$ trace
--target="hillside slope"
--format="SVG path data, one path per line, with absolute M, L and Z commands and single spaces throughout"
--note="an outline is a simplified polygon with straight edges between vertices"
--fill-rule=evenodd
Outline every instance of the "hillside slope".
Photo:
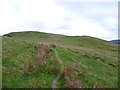
M 51 34 L 47 33 L 35 32 L 15 32 L 17 33 L 12 33 L 6 36 L 2 36 L 2 50 L 3 54 L 2 63 L 3 87 L 6 88 L 53 88 L 61 88 L 65 87 L 70 88 L 94 88 L 92 87 L 99 88 L 103 88 L 101 87 L 108 88 L 117 88 L 118 86 L 118 49 L 117 45 L 115 45 L 109 42 L 99 39 L 87 36 L 67 36 Z

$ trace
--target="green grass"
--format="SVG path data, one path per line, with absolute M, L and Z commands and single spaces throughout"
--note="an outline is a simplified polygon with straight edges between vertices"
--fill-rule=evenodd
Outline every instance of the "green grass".
M 62 50 L 62 48 L 58 48 L 58 51 L 62 61 L 65 66 L 67 64 L 65 63 L 70 63 L 71 62 L 77 64 L 81 70 L 84 70 L 86 74 L 83 80 L 82 79 L 83 83 L 87 86 L 85 87 L 91 87 L 96 84 L 98 83 L 102 88 L 102 86 L 105 87 L 117 87 L 118 79 L 117 81 L 118 73 L 117 66 L 115 67 L 110 66 L 109 63 L 111 62 L 107 61 L 109 62 L 106 62 L 99 60 L 92 56 L 93 57 L 88 57 L 84 55 L 81 55 L 80 53 L 72 51 L 66 49 L 65 51 L 64 47 Z
M 69 64 L 74 65 L 74 63 L 79 70 L 80 71 L 73 71 L 78 75 L 77 79 L 80 80 L 84 88 L 93 88 L 94 86 L 100 88 L 118 88 L 118 55 L 117 53 L 118 49 L 117 45 L 108 42 L 100 39 L 87 36 L 80 36 L 82 37 L 76 36 L 67 36 L 51 34 L 44 33 L 38 32 L 20 32 L 18 33 L 13 33 L 11 37 L 2 36 L 2 75 L 3 75 L 2 79 L 2 83 L 4 88 L 28 88 L 32 87 L 37 88 L 51 88 L 53 80 L 59 75 L 61 74 L 62 70 L 63 67 Z M 57 45 L 56 49 L 49 46 L 52 50 L 48 55 L 47 53 L 46 65 L 43 66 L 44 72 L 37 64 L 37 51 L 35 47 L 36 44 L 40 42 L 46 44 L 55 44 Z M 65 84 L 65 80 L 62 76 L 57 82 L 56 87 L 61 88 L 65 87 L 64 84 Z M 32 63 L 33 67 L 28 67 L 29 71 L 28 75 L 24 75 L 23 70 L 25 67 L 31 65 Z M 51 59 L 51 55 L 55 58 L 59 59 L 55 64 Z M 59 61 L 60 59 L 62 63 L 62 66 Z M 56 68 L 57 72 L 53 72 Z M 56 53 L 57 55 L 59 57 L 56 57 Z

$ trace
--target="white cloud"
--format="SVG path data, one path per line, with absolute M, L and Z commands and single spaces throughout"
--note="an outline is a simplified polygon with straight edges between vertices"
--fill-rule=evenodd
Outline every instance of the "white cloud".
M 95 8 L 95 6 L 88 7 L 86 6 L 83 12 L 81 8 L 77 11 L 73 9 L 67 9 L 70 7 L 74 7 L 69 5 L 69 7 L 68 8 L 58 5 L 55 0 L 11 0 L 11 3 L 12 2 L 16 2 L 19 6 L 20 11 L 16 11 L 16 8 L 11 5 L 14 5 L 10 3 L 10 1 L 6 0 L 0 0 L 0 28 L 1 32 L 0 33 L 3 34 L 5 33 L 25 30 L 26 31 L 39 31 L 52 33 L 68 35 L 74 36 L 72 35 L 87 35 L 104 39 L 109 40 L 115 38 L 117 38 L 117 35 L 108 30 L 110 29 L 114 29 L 114 28 L 117 23 L 117 18 L 114 17 L 115 14 L 116 17 L 116 9 L 114 8 L 110 11 L 105 7 L 100 7 Z M 30 22 L 36 23 L 36 26 L 32 25 L 35 27 L 38 26 L 37 22 L 42 24 L 45 29 L 43 28 L 39 30 L 35 28 L 32 28 L 28 25 L 26 25 Z M 89 17 L 90 15 L 98 16 L 102 15 L 102 19 L 101 20 L 97 19 L 94 19 Z M 61 27 L 62 26 L 67 26 L 70 28 L 66 29 L 60 29 L 57 27 Z M 113 13 L 112 11 L 114 11 L 114 14 Z M 57 28 L 59 29 L 54 29 Z M 104 15 L 105 13 L 105 17 Z
M 18 2 L 20 2 L 22 9 L 22 18 L 23 16 L 24 20 L 28 20 L 29 22 L 29 20 L 33 21 L 31 20 L 36 21 L 42 21 L 40 22 L 44 23 L 45 26 L 49 28 L 54 28 L 60 26 L 63 21 L 64 13 L 65 11 L 63 10 L 65 9 L 57 5 L 56 4 L 53 0 L 21 0 Z
M 21 19 L 19 15 L 20 14 L 17 14 L 14 10 L 10 5 L 10 4 L 6 2 L 3 0 L 1 0 L 0 3 L 0 28 L 6 28 L 17 27 L 17 26 L 22 24 Z
M 111 28 L 112 29 L 117 25 L 118 21 L 116 18 L 109 16 L 107 18 L 106 16 L 103 20 L 103 21 L 106 25 L 106 28 Z
M 16 2 L 20 4 L 21 13 L 20 11 L 19 13 L 15 11 L 15 8 L 12 8 L 11 4 L 8 2 L 3 0 L 1 1 L 0 2 L 0 9 L 1 7 L 0 11 L 1 15 L 0 16 L 0 28 L 12 27 L 16 27 L 16 26 L 21 24 L 21 21 L 23 25 L 24 23 L 24 21 L 39 21 L 43 23 L 44 23 L 45 26 L 49 28 L 53 28 L 57 27 L 61 25 L 62 22 L 63 24 L 64 11 L 65 13 L 64 8 L 63 8 L 59 6 L 52 0 L 19 0 Z
M 119 0 L 57 0 L 57 2 L 119 2 Z

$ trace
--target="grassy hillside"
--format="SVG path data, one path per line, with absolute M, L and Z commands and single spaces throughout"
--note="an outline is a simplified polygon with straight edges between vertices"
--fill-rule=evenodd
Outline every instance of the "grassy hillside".
M 11 37 L 3 36 L 2 37 L 2 50 L 3 54 L 2 61 L 2 73 L 3 77 L 2 81 L 4 89 L 5 88 L 41 88 L 64 88 L 62 87 L 71 88 L 94 88 L 92 87 L 99 88 L 117 88 L 118 86 L 118 49 L 117 45 L 111 43 L 100 39 L 87 36 L 67 36 L 51 34 L 47 33 L 35 32 L 20 32 L 18 33 L 13 33 L 9 34 L 10 36 Z

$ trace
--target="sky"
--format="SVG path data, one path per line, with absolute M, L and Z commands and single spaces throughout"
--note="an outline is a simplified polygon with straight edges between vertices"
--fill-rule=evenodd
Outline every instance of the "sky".
M 0 0 L 0 35 L 6 34 L 11 32 L 24 31 L 37 31 L 50 33 L 67 35 L 72 36 L 80 36 L 84 35 L 89 36 L 100 38 L 105 40 L 109 40 L 118 39 L 118 0 L 86 0 L 88 1 L 84 0 Z

